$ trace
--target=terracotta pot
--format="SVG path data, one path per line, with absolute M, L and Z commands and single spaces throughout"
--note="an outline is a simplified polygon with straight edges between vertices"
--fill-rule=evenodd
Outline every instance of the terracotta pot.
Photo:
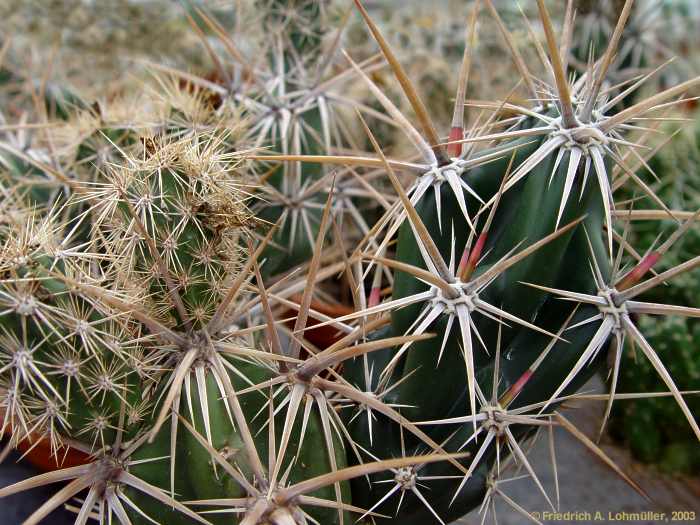
M 49 440 L 45 438 L 38 438 L 38 442 L 34 441 L 24 440 L 18 444 L 17 449 L 23 456 L 23 460 L 27 461 L 41 471 L 46 472 L 72 467 L 78 466 L 90 463 L 90 459 L 89 455 L 72 447 L 59 451 L 56 457 L 51 455 L 51 448 Z
M 51 445 L 49 439 L 35 434 L 34 433 L 17 444 L 16 449 L 22 455 L 22 459 L 28 462 L 43 472 L 47 472 L 86 464 L 90 462 L 90 455 L 71 446 L 66 449 L 61 449 L 56 456 L 52 456 Z M 5 414 L 0 413 L 0 428 Z M 11 428 L 9 433 L 12 433 Z
M 304 331 L 304 338 L 318 348 L 322 350 L 327 348 L 342 338 L 344 334 L 338 331 L 338 329 L 330 325 L 326 325 L 315 329 L 308 329 Z M 332 318 L 340 317 L 351 313 L 355 310 L 349 306 L 341 304 L 331 304 L 312 299 L 311 305 L 311 309 Z M 313 326 L 321 323 L 322 321 L 310 315 L 308 321 L 307 326 Z M 302 299 L 302 295 L 294 295 L 288 299 L 300 305 Z M 292 317 L 296 314 L 294 310 L 287 310 L 284 315 L 287 317 Z M 290 328 L 294 328 L 294 320 L 290 320 L 285 324 Z

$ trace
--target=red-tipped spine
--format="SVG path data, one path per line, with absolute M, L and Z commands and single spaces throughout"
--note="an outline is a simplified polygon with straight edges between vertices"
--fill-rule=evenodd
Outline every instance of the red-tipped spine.
M 379 304 L 381 299 L 381 288 L 382 268 L 382 264 L 377 264 L 373 278 L 372 286 L 368 302 L 368 307 L 373 307 Z
M 459 264 L 458 274 L 461 280 L 465 282 L 470 278 L 476 267 L 482 254 L 486 242 L 487 236 L 487 232 L 482 232 L 479 236 L 473 248 L 467 258 L 467 253 L 466 249 Z
M 460 156 L 462 152 L 462 147 L 463 143 L 457 141 L 463 140 L 463 129 L 460 125 L 459 127 L 452 127 L 449 134 L 448 139 L 448 143 L 447 148 L 448 154 L 451 158 L 455 158 Z
M 534 370 L 528 369 L 503 395 L 499 400 L 499 403 L 503 408 L 513 402 L 520 393 L 528 382 L 534 373 Z
M 368 307 L 372 307 L 378 305 L 380 301 L 381 294 L 381 290 L 380 287 L 372 287 L 371 291 L 369 296 Z
M 624 290 L 638 283 L 647 272 L 656 265 L 657 262 L 661 259 L 662 255 L 660 252 L 653 251 L 642 258 L 638 265 L 628 272 L 628 273 L 620 282 L 616 287 L 620 291 Z

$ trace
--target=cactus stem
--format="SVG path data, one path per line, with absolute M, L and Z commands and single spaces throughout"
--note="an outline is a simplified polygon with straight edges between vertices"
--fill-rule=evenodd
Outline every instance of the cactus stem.
M 264 484 L 265 480 L 264 470 L 259 456 L 257 452 L 251 431 L 247 420 L 241 406 L 231 380 L 222 363 L 218 359 L 213 361 L 214 368 L 221 378 L 226 395 L 233 412 L 234 418 L 238 426 L 238 430 L 241 435 L 245 450 L 253 472 L 259 483 Z
M 171 300 L 178 313 L 180 320 L 188 331 L 192 329 L 192 324 L 177 287 L 169 270 L 158 249 L 154 240 L 145 227 L 127 195 L 120 190 L 121 201 L 124 203 L 136 229 L 147 245 L 150 253 L 156 264 L 156 266 L 161 277 L 165 282 L 168 289 Z
M 517 150 L 513 150 L 507 168 L 500 185 L 499 190 L 491 207 L 487 219 L 474 247 L 467 256 L 473 237 L 471 233 L 463 253 L 457 273 L 460 280 L 466 282 L 470 279 L 482 255 L 491 225 L 504 190 L 504 186 L 510 175 L 515 156 Z
M 471 312 L 477 311 L 488 317 L 505 319 L 557 339 L 561 338 L 486 302 L 479 298 L 480 289 L 488 285 L 496 276 L 575 226 L 583 219 L 579 219 L 556 231 L 512 256 L 507 255 L 488 270 L 471 282 L 463 283 L 450 273 L 451 280 L 436 286 L 427 292 L 416 294 L 381 305 L 381 311 L 399 306 L 399 304 L 409 304 L 429 299 L 429 303 L 409 330 L 416 334 L 421 334 L 441 315 L 458 318 L 459 323 L 468 381 L 472 413 L 475 413 L 476 386 L 474 375 Z M 382 382 L 387 382 L 391 371 L 411 345 L 406 342 L 394 355 L 381 374 Z M 425 270 L 406 265 L 401 270 L 417 276 L 427 274 Z M 369 311 L 354 313 L 350 315 L 356 317 L 369 314 Z M 449 288 L 449 293 L 441 292 L 444 287 Z M 384 264 L 391 266 L 395 264 L 385 260 Z M 437 277 L 433 276 L 427 282 L 434 281 Z M 476 331 L 477 337 L 481 338 Z
M 485 272 L 472 281 L 475 287 L 481 286 L 487 283 L 492 279 L 547 244 L 555 240 L 576 226 L 584 220 L 585 216 L 574 220 L 534 243 L 526 248 L 511 256 L 500 260 Z
M 618 290 L 605 284 L 597 268 L 597 264 L 593 256 L 599 290 L 596 296 L 530 285 L 559 295 L 563 298 L 596 305 L 601 313 L 568 328 L 572 329 L 592 321 L 602 319 L 602 322 L 583 353 L 568 375 L 560 384 L 547 402 L 542 407 L 541 411 L 551 404 L 569 384 L 577 373 L 598 353 L 611 335 L 615 335 L 620 343 L 617 352 L 621 351 L 621 343 L 626 335 L 635 341 L 641 348 L 646 357 L 673 394 L 680 408 L 688 420 L 696 436 L 700 439 L 700 429 L 686 403 L 661 360 L 631 320 L 630 313 L 673 314 L 696 317 L 700 317 L 700 309 L 687 307 L 639 302 L 630 300 L 638 295 L 671 278 L 700 266 L 700 255 L 671 269 L 623 291 Z M 615 282 L 618 278 L 613 275 L 610 282 Z
M 113 296 L 103 289 L 96 286 L 80 282 L 67 276 L 52 272 L 51 276 L 64 282 L 71 287 L 76 289 L 84 294 L 103 302 L 108 305 L 126 314 L 131 315 L 145 325 L 153 334 L 162 336 L 170 342 L 177 345 L 183 344 L 185 340 L 183 336 L 173 331 L 137 307 L 127 303 Z
M 498 401 L 499 406 L 508 407 L 515 400 L 537 370 L 556 343 L 558 339 L 552 338 L 537 358 L 533 363 L 500 398 Z M 561 336 L 568 326 L 571 320 L 578 309 L 578 305 L 576 305 L 563 323 L 556 335 Z M 494 395 L 497 395 L 495 388 Z
M 384 164 L 391 182 L 399 196 L 403 205 L 405 211 L 409 218 L 411 225 L 416 232 L 420 247 L 424 250 L 429 257 L 431 265 L 434 265 L 435 269 L 442 279 L 448 282 L 452 282 L 453 278 L 439 250 L 435 244 L 431 236 L 400 183 L 391 166 L 387 161 L 380 147 L 371 131 L 362 116 L 358 113 L 360 119 L 365 131 L 377 153 Z

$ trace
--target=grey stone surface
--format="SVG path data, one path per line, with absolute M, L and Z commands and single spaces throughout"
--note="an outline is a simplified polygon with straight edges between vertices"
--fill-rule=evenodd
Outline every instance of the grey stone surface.
M 664 523 L 679 525 L 700 523 L 700 481 L 696 479 L 676 479 L 660 474 L 652 468 L 635 462 L 626 451 L 604 437 L 600 446 L 615 463 L 652 498 L 648 502 L 583 445 L 560 427 L 555 432 L 555 445 L 560 492 L 559 512 L 581 512 L 577 515 L 567 515 L 541 520 L 545 524 L 571 524 L 658 525 Z M 502 487 L 505 493 L 524 508 L 543 517 L 545 511 L 551 511 L 542 495 L 530 478 L 510 482 Z M 548 440 L 540 438 L 528 456 L 541 481 L 556 506 L 554 477 L 551 465 Z M 596 437 L 605 403 L 588 402 L 579 408 L 566 413 L 567 418 L 588 435 Z M 497 524 L 502 525 L 521 525 L 529 522 L 500 499 L 497 505 Z M 480 525 L 482 516 L 474 512 L 452 525 Z M 673 511 L 695 512 L 696 518 L 691 520 L 672 520 Z M 602 384 L 597 379 L 585 390 L 602 390 Z M 634 515 L 645 512 L 665 513 L 663 517 L 656 518 L 651 514 Z M 485 523 L 495 523 L 489 514 Z
M 0 499 L 0 525 L 19 525 L 56 492 L 60 484 L 55 485 L 39 488 Z M 28 478 L 37 474 L 35 469 L 23 462 L 18 462 L 19 454 L 11 453 L 0 466 L 0 488 Z M 41 522 L 47 525 L 66 525 L 73 524 L 76 516 L 60 507 Z

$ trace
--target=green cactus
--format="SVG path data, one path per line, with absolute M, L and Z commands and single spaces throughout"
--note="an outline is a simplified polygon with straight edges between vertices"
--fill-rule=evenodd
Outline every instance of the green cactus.
M 3 141 L 2 150 L 28 167 L 3 162 L 0 232 L 0 406 L 11 447 L 48 439 L 58 464 L 65 446 L 85 452 L 84 461 L 0 489 L 0 497 L 50 483 L 68 482 L 24 523 L 36 524 L 60 504 L 79 507 L 76 523 L 220 523 L 267 525 L 368 523 L 443 524 L 480 507 L 489 513 L 497 496 L 518 507 L 499 486 L 515 468 L 524 469 L 550 506 L 555 507 L 527 458 L 526 444 L 542 431 L 566 428 L 600 456 L 606 455 L 562 415 L 563 406 L 591 376 L 611 362 L 606 421 L 631 363 L 621 363 L 625 342 L 634 342 L 680 410 L 699 439 L 700 429 L 671 374 L 635 323 L 636 314 L 700 316 L 698 309 L 636 300 L 639 295 L 700 265 L 696 253 L 656 277 L 645 276 L 698 218 L 692 214 L 663 234 L 663 244 L 641 255 L 627 245 L 631 213 L 614 192 L 625 186 L 671 214 L 646 182 L 625 164 L 638 148 L 633 122 L 699 84 L 698 77 L 616 112 L 604 86 L 632 1 L 627 1 L 607 49 L 597 64 L 571 80 L 544 1 L 537 0 L 548 53 L 541 82 L 521 55 L 490 0 L 485 2 L 509 48 L 530 103 L 479 102 L 495 115 L 466 124 L 464 109 L 481 2 L 472 6 L 450 129 L 439 135 L 429 103 L 425 104 L 362 2 L 354 3 L 411 105 L 417 127 L 371 79 L 372 62 L 355 64 L 326 78 L 337 42 L 326 51 L 321 36 L 332 23 L 324 1 L 284 2 L 261 2 L 260 28 L 283 27 L 280 38 L 258 50 L 264 67 L 249 61 L 226 31 L 203 10 L 194 9 L 205 43 L 215 33 L 236 66 L 229 70 L 218 60 L 221 83 L 181 72 L 155 83 L 155 98 L 146 98 L 140 120 L 128 123 L 110 117 L 110 102 L 68 116 L 63 131 L 76 132 L 85 118 L 88 132 L 70 134 L 63 153 L 40 162 Z M 332 113 L 338 78 L 362 81 L 387 114 L 381 115 L 363 100 L 350 103 L 358 118 Z M 417 150 L 415 158 L 387 158 L 373 121 L 397 125 Z M 353 299 L 352 313 L 327 315 L 317 304 L 342 295 L 341 287 Z M 26 169 L 50 182 L 51 192 L 34 192 Z M 311 342 L 313 333 L 326 328 L 332 337 L 321 346 Z M 363 151 L 353 134 L 365 134 L 373 153 Z M 280 154 L 259 153 L 266 145 Z

